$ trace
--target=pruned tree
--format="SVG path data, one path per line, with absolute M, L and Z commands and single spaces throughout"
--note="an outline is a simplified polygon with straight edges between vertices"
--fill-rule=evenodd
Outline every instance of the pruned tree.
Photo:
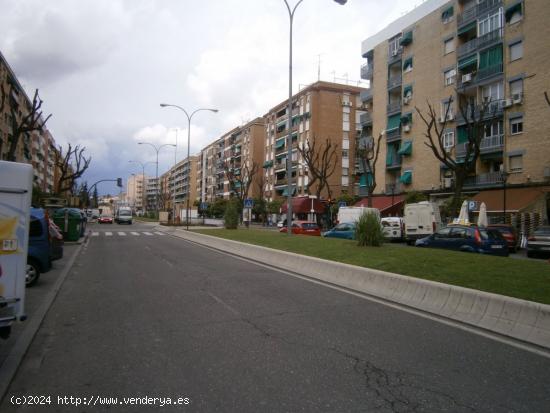
M 311 195 L 311 188 L 317 183 L 315 195 L 320 198 L 322 191 L 326 188 L 327 193 L 329 200 L 332 196 L 332 192 L 328 180 L 334 173 L 337 166 L 338 152 L 338 144 L 333 143 L 327 138 L 323 144 L 319 144 L 319 141 L 314 137 L 311 142 L 308 138 L 303 145 L 298 145 L 298 150 L 308 169 L 309 179 L 306 188 L 307 193 Z
M 5 155 L 5 159 L 9 161 L 16 161 L 16 153 L 18 145 L 23 136 L 28 136 L 33 132 L 37 131 L 42 132 L 46 123 L 52 115 L 50 114 L 44 118 L 43 113 L 41 109 L 43 101 L 39 96 L 39 92 L 36 88 L 31 107 L 27 106 L 21 109 L 15 98 L 12 97 L 12 92 L 16 90 L 16 86 L 12 82 L 8 82 L 1 85 L 0 100 L 0 114 L 8 107 L 10 113 L 9 120 L 11 128 L 11 134 L 9 138 L 9 143 L 8 150 Z M 26 145 L 25 140 L 22 144 Z
M 86 148 L 78 145 L 73 147 L 69 142 L 67 150 L 64 154 L 61 145 L 55 153 L 55 162 L 56 166 L 59 170 L 59 176 L 56 185 L 56 193 L 61 194 L 67 192 L 73 193 L 73 191 L 76 180 L 80 178 L 88 168 L 92 158 L 90 157 L 86 158 L 84 155 Z
M 356 157 L 361 163 L 363 173 L 366 174 L 367 202 L 368 207 L 372 207 L 372 196 L 377 185 L 376 178 L 376 166 L 378 161 L 382 139 L 385 133 L 381 131 L 375 143 L 374 137 L 370 136 L 362 136 L 358 139 L 356 147 Z
M 224 171 L 226 179 L 229 181 L 229 189 L 234 192 L 236 196 L 241 202 L 242 205 L 247 197 L 248 198 L 250 189 L 253 183 L 255 177 L 259 170 L 259 166 L 257 162 L 251 160 L 251 163 L 245 162 L 239 167 L 235 168 L 229 160 L 224 163 Z
M 439 117 L 435 107 L 427 101 L 427 110 L 423 111 L 416 107 L 415 109 L 426 126 L 426 131 L 424 135 L 427 139 L 424 143 L 432 152 L 434 156 L 454 174 L 454 192 L 450 208 L 451 213 L 456 214 L 460 208 L 462 189 L 467 177 L 476 172 L 476 162 L 480 156 L 481 142 L 485 135 L 485 126 L 488 120 L 493 117 L 498 109 L 498 101 L 494 102 L 490 99 L 484 99 L 481 104 L 473 104 L 463 97 L 459 102 L 458 108 L 464 122 L 466 140 L 464 144 L 464 149 L 459 159 L 445 146 L 444 137 L 449 122 L 452 118 L 452 104 L 454 99 L 451 95 L 444 107 L 444 112 Z M 492 111 L 492 116 L 487 116 L 488 111 Z

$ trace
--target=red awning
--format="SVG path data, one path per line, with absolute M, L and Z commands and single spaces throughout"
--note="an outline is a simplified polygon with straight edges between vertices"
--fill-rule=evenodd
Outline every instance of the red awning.
M 393 205 L 392 202 L 392 196 L 380 195 L 376 195 L 372 197 L 372 207 L 378 209 L 382 215 L 386 210 L 397 208 L 401 206 L 404 202 L 404 195 L 393 195 Z M 355 206 L 368 207 L 368 198 L 363 198 L 354 205 Z
M 313 205 L 314 212 L 320 214 L 325 212 L 325 206 L 323 202 L 317 199 L 311 199 L 307 197 L 293 197 L 292 200 L 292 213 L 310 213 Z M 287 203 L 286 198 L 281 207 L 281 213 L 287 213 Z

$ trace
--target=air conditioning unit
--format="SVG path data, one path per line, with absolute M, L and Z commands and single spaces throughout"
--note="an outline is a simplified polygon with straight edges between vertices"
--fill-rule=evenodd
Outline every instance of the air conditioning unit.
M 343 101 L 342 103 L 342 107 L 343 106 L 351 107 L 352 105 L 353 104 L 349 101 Z
M 512 106 L 513 102 L 513 100 L 511 99 L 504 99 L 503 104 L 504 108 L 507 108 Z
M 443 187 L 446 188 L 451 188 L 452 186 L 452 178 L 447 178 L 446 176 L 443 181 Z
M 408 105 L 411 99 L 411 97 L 407 96 L 403 98 L 403 103 L 404 105 Z
M 411 130 L 411 126 L 408 124 L 402 126 L 404 127 L 402 128 L 404 132 L 409 132 Z
M 518 94 L 513 94 L 512 97 L 513 104 L 521 104 L 522 102 L 522 94 Z
M 470 73 L 468 74 L 466 74 L 462 75 L 462 83 L 467 83 L 471 82 L 472 78 L 472 74 Z
M 454 120 L 454 113 L 451 112 L 447 114 L 447 118 L 446 121 L 450 121 Z M 444 123 L 445 121 L 445 115 L 444 115 L 440 117 L 439 121 L 440 123 Z
M 391 52 L 391 56 L 394 57 L 398 55 L 398 50 L 396 50 L 398 49 L 394 50 Z

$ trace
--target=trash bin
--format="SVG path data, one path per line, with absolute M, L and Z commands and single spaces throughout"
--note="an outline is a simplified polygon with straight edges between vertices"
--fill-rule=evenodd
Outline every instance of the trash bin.
M 60 208 L 55 211 L 53 217 L 54 223 L 59 226 L 61 230 L 66 241 L 78 241 L 81 235 L 82 221 L 82 217 L 79 211 L 74 209 L 66 208 Z

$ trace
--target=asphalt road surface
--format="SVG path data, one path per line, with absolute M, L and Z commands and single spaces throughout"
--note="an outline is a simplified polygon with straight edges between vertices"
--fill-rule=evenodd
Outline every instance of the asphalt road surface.
M 263 267 L 159 233 L 144 225 L 95 225 L 90 228 L 93 232 L 50 309 L 0 407 L 1 412 L 317 412 L 550 412 L 550 359 L 437 321 L 431 320 Z M 43 396 L 39 405 L 16 405 L 30 400 L 28 396 Z

